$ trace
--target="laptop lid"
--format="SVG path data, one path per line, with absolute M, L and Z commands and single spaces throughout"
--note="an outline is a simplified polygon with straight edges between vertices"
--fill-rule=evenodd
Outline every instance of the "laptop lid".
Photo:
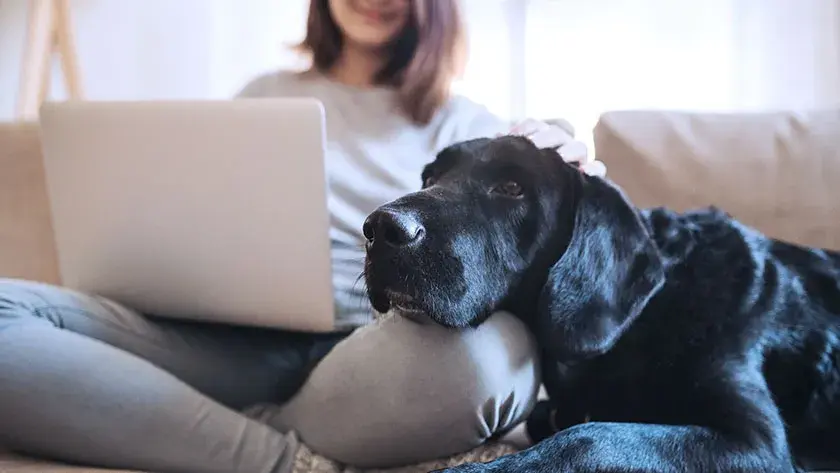
M 41 110 L 41 129 L 47 188 L 53 216 L 57 253 L 64 286 L 106 297 L 142 312 L 164 317 L 309 331 L 328 331 L 334 328 L 334 313 L 325 171 L 325 115 L 319 101 L 299 98 L 210 101 L 76 102 L 45 103 Z

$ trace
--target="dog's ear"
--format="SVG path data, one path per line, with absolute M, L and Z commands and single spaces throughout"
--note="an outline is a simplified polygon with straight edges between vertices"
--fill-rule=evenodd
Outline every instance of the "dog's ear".
M 545 285 L 538 300 L 537 324 L 547 348 L 559 360 L 575 361 L 604 353 L 612 347 L 643 309 L 651 297 L 664 283 L 665 276 L 660 254 L 634 208 L 619 189 L 599 178 L 584 177 L 576 211 L 571 238 L 565 252 L 551 268 Z

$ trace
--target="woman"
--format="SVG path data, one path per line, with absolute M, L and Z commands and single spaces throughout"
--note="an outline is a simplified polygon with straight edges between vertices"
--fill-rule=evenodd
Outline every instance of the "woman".
M 101 298 L 21 281 L 0 281 L 0 442 L 23 452 L 86 465 L 166 472 L 290 472 L 300 436 L 310 448 L 328 457 L 362 466 L 386 466 L 427 460 L 467 450 L 519 423 L 532 407 L 539 383 L 534 344 L 522 324 L 508 314 L 497 314 L 475 332 L 452 333 L 433 325 L 392 318 L 376 323 L 356 280 L 362 269 L 361 230 L 364 217 L 380 204 L 419 187 L 420 170 L 439 148 L 459 140 L 508 132 L 505 123 L 471 101 L 448 95 L 448 86 L 460 67 L 462 36 L 455 0 L 312 0 L 303 50 L 312 54 L 312 69 L 302 74 L 282 72 L 257 77 L 244 88 L 239 97 L 314 96 L 324 101 L 328 123 L 331 230 L 338 330 L 333 334 L 311 335 L 156 319 Z M 585 149 L 560 127 L 529 120 L 516 130 L 542 145 L 558 147 L 566 159 L 585 160 Z M 604 168 L 589 163 L 595 173 Z

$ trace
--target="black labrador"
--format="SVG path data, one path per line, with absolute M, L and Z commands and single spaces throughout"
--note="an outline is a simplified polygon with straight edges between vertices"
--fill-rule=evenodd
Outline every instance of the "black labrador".
M 804 247 L 768 238 L 713 207 L 682 214 L 659 208 L 644 210 L 633 207 L 617 187 L 562 161 L 554 150 L 540 150 L 522 136 L 466 141 L 443 150 L 423 172 L 423 189 L 380 207 L 368 217 L 363 229 L 368 241 L 364 276 L 372 305 L 382 313 L 394 308 L 406 313 L 423 314 L 442 326 L 463 329 L 479 325 L 496 310 L 509 310 L 526 323 L 538 339 L 549 401 L 538 404 L 527 421 L 535 446 L 488 463 L 472 463 L 446 471 L 459 472 L 793 472 L 808 468 L 840 468 L 840 253 Z

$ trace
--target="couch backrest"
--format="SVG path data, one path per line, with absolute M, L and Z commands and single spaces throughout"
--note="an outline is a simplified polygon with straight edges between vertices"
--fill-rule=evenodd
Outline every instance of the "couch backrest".
M 38 128 L 35 124 L 0 124 L 0 278 L 11 277 L 54 283 L 59 281 L 58 270 L 49 207 L 46 191 Z
M 802 244 L 840 250 L 840 111 L 817 111 L 805 113 L 751 113 L 729 114 L 644 111 L 622 111 L 603 114 L 594 130 L 596 156 L 607 164 L 609 177 L 624 189 L 631 200 L 640 207 L 664 205 L 679 210 L 716 205 L 746 223 L 772 236 Z

